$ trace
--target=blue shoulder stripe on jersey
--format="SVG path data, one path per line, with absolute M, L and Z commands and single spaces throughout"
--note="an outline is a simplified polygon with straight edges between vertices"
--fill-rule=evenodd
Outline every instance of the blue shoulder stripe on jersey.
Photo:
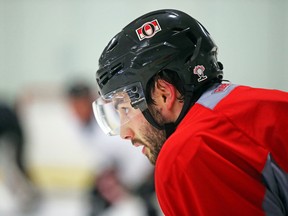
M 234 84 L 228 83 L 224 83 L 222 84 L 218 84 L 212 87 L 205 92 L 199 99 L 199 100 L 195 103 L 200 104 L 210 109 L 214 109 L 214 107 L 238 85 Z

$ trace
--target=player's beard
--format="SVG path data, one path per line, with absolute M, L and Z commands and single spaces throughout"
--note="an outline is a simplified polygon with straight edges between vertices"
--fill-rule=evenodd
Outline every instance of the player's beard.
M 155 165 L 159 154 L 163 145 L 166 140 L 166 135 L 165 130 L 160 130 L 156 128 L 149 123 L 147 121 L 147 123 L 143 129 L 142 133 L 144 138 L 145 142 L 149 144 L 149 146 L 146 145 L 148 153 L 146 155 L 151 163 Z M 155 120 L 161 125 L 165 122 L 159 111 L 154 107 L 150 107 L 150 111 Z

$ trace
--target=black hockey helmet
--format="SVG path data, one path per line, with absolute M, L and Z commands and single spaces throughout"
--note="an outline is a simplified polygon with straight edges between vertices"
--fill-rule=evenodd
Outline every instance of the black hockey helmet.
M 120 90 L 128 92 L 133 108 L 139 108 L 143 112 L 147 106 L 140 104 L 146 102 L 147 93 L 146 88 L 148 81 L 155 75 L 163 70 L 175 71 L 178 75 L 184 84 L 184 91 L 192 93 L 216 79 L 222 79 L 222 67 L 221 63 L 217 62 L 217 47 L 206 29 L 196 20 L 187 14 L 178 10 L 164 9 L 151 12 L 140 17 L 130 23 L 119 33 L 111 40 L 104 50 L 99 60 L 99 68 L 96 74 L 96 78 L 100 94 L 102 98 L 108 100 L 116 92 Z M 99 123 L 99 116 L 95 115 Z

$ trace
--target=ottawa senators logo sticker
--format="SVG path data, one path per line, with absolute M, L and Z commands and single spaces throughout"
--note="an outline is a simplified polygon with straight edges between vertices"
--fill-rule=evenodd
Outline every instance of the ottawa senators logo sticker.
M 161 28 L 157 19 L 154 20 L 150 22 L 147 22 L 141 26 L 141 27 L 136 30 L 136 33 L 140 41 L 146 38 L 150 38 L 154 36 L 157 32 L 161 31 Z

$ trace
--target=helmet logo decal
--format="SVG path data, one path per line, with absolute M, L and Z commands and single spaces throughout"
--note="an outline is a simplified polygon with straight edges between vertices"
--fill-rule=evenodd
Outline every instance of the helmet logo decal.
M 198 65 L 196 66 L 195 66 L 193 71 L 194 73 L 195 74 L 199 76 L 198 81 L 199 82 L 201 82 L 207 79 L 208 78 L 205 74 L 204 76 L 205 67 L 202 65 Z
M 159 24 L 157 19 L 154 20 L 150 22 L 147 22 L 141 26 L 141 27 L 136 30 L 136 33 L 140 41 L 146 38 L 150 38 L 154 36 L 157 32 L 161 31 L 161 28 Z

